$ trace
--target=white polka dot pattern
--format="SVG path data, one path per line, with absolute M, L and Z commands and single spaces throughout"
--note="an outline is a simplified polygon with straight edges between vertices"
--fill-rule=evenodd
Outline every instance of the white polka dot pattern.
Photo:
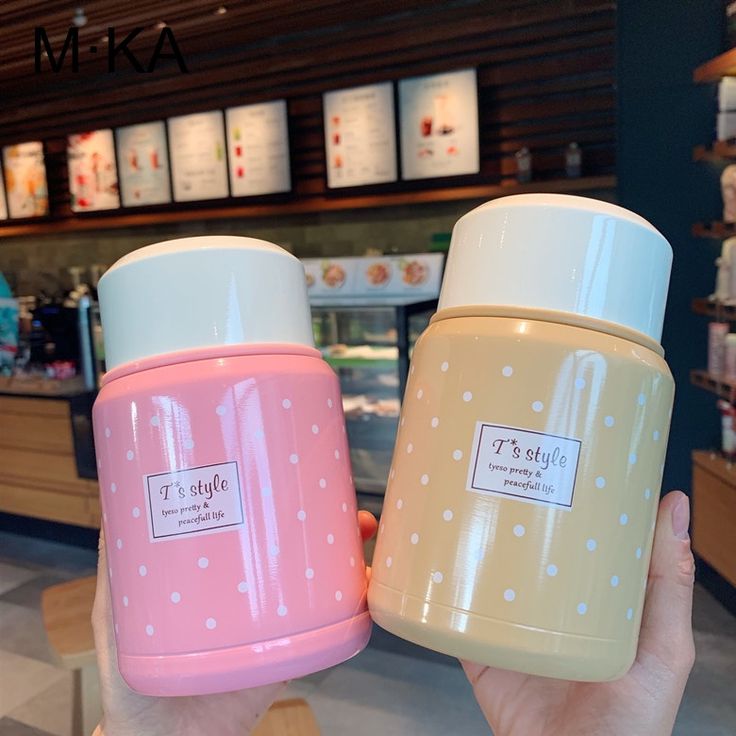
M 152 397 L 150 388 L 122 399 L 107 398 L 104 386 L 95 407 L 97 451 L 106 539 L 110 540 L 109 560 L 115 620 L 119 625 L 118 642 L 129 651 L 155 655 L 169 648 L 191 651 L 242 643 L 242 620 L 258 620 L 263 641 L 281 638 L 305 627 L 312 631 L 359 613 L 364 605 L 365 583 L 362 545 L 355 521 L 355 500 L 336 375 L 322 360 L 302 357 L 298 361 L 315 364 L 314 373 L 295 370 L 280 376 L 246 358 L 224 361 L 208 384 L 203 364 L 160 368 L 162 388 Z M 229 530 L 152 543 L 145 475 L 153 476 L 173 466 L 184 469 L 206 467 L 223 462 L 236 462 L 247 533 L 240 539 Z M 175 499 L 173 508 L 189 506 L 191 518 L 208 513 L 206 496 L 188 497 Z M 171 635 L 170 617 L 178 616 L 176 643 Z M 184 386 L 197 385 L 197 392 L 186 396 Z M 189 380 L 164 378 L 177 372 Z M 263 584 L 264 574 L 279 585 Z M 129 407 L 135 402 L 135 425 Z M 424 402 L 432 395 L 425 387 Z
M 640 345 L 632 358 L 629 344 L 617 337 L 595 333 L 595 349 L 582 346 L 586 337 L 578 331 L 566 346 L 554 324 L 535 322 L 533 334 L 541 336 L 538 346 L 521 336 L 518 320 L 488 320 L 488 334 L 481 330 L 480 319 L 435 320 L 416 349 L 402 409 L 403 424 L 399 429 L 376 553 L 373 582 L 418 602 L 416 610 L 436 603 L 441 611 L 456 609 L 459 600 L 468 601 L 480 618 L 512 621 L 539 628 L 624 641 L 633 629 L 627 625 L 627 608 L 638 618 L 643 600 L 640 584 L 651 539 L 650 525 L 657 510 L 652 498 L 664 452 L 672 387 L 661 359 Z M 500 428 L 494 438 L 506 427 L 579 440 L 580 448 L 572 501 L 573 511 L 469 491 L 477 423 Z M 520 484 L 542 482 L 533 461 L 513 466 L 527 472 L 508 477 Z M 379 604 L 391 609 L 389 594 L 377 593 Z M 431 585 L 436 571 L 443 575 L 442 585 Z M 446 360 L 451 364 L 447 371 L 437 370 Z M 536 457 L 540 465 L 552 458 Z

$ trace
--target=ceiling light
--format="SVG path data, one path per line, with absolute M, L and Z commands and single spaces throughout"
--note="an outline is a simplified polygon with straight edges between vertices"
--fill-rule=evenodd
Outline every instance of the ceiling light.
M 221 5 L 213 12 L 217 15 L 223 15 L 227 13 L 227 7 L 223 5 Z
M 72 20 L 74 27 L 80 28 L 86 25 L 88 21 L 87 17 L 82 7 L 76 7 Z
M 166 27 L 167 27 L 167 23 L 164 21 L 158 21 L 160 22 L 156 23 L 154 27 L 158 30 L 160 30 Z

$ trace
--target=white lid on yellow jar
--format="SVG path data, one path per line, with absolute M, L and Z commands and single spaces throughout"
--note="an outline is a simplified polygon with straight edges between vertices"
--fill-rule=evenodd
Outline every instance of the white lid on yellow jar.
M 107 368 L 157 355 L 197 348 L 225 345 L 264 343 L 291 343 L 314 346 L 304 270 L 299 260 L 282 248 L 260 239 L 234 236 L 201 236 L 160 242 L 131 252 L 116 262 L 100 279 L 98 289 Z
M 439 300 L 439 309 L 474 306 L 524 307 L 556 310 L 612 322 L 638 331 L 660 342 L 672 259 L 672 250 L 667 240 L 645 219 L 626 209 L 603 201 L 577 196 L 550 194 L 527 194 L 499 198 L 482 205 L 463 216 L 455 225 Z

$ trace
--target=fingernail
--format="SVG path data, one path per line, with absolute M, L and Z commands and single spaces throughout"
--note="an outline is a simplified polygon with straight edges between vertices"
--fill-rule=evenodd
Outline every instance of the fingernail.
M 680 539 L 687 540 L 689 536 L 688 531 L 690 516 L 690 510 L 689 499 L 683 496 L 674 506 L 672 512 L 672 527 L 674 535 Z

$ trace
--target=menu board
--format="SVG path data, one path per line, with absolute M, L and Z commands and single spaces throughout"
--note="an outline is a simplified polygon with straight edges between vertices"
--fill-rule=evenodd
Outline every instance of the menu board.
M 281 100 L 271 102 L 247 105 L 227 109 L 225 113 L 226 119 L 230 189 L 232 196 L 250 196 L 289 191 L 291 187 L 286 101 Z
M 8 213 L 11 218 L 21 218 L 42 216 L 48 214 L 48 192 L 42 142 L 34 141 L 3 147 L 3 164 Z
M 399 86 L 402 174 L 404 180 L 479 173 L 479 144 L 476 69 L 461 71 L 401 80 Z
M 5 191 L 4 182 L 2 174 L 2 169 L 0 166 L 0 220 L 4 220 L 8 219 L 8 214 L 5 195 Z
M 325 93 L 323 97 L 325 142 L 327 162 L 327 184 L 329 188 L 337 188 L 389 182 L 397 180 L 396 139 L 394 116 L 393 83 L 387 82 L 379 84 Z
M 120 204 L 113 134 L 110 128 L 70 135 L 67 140 L 67 155 L 72 212 L 96 211 L 120 208 Z
M 178 202 L 223 198 L 229 195 L 227 164 L 225 156 L 225 137 L 222 111 L 214 111 L 170 118 L 168 125 L 174 200 Z
M 118 128 L 115 132 L 120 184 L 120 193 L 123 206 L 127 207 L 171 203 L 171 190 L 165 125 L 163 121 L 157 121 Z

